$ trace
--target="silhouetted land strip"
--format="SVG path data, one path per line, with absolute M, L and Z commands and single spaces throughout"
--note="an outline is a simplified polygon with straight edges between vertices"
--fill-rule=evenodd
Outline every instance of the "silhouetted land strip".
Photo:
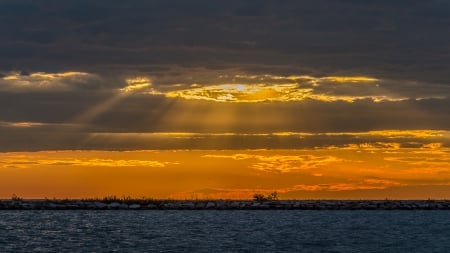
M 245 200 L 155 200 L 143 199 L 111 200 L 47 200 L 0 200 L 0 210 L 450 210 L 450 200 L 277 200 L 267 201 Z

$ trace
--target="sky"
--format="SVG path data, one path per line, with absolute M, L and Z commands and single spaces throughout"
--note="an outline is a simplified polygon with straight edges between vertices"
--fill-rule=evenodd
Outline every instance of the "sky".
M 445 0 L 387 0 L 371 1 L 351 0 L 283 1 L 267 0 L 225 1 L 191 0 L 144 1 L 30 0 L 0 0 L 0 198 L 10 198 L 13 194 L 26 198 L 77 198 L 123 196 L 184 199 L 205 198 L 249 199 L 256 193 L 277 192 L 282 199 L 399 199 L 450 198 L 450 2 Z

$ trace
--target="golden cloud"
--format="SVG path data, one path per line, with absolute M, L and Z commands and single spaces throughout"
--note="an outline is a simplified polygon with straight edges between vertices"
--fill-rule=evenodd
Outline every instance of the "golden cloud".
M 384 159 L 385 161 L 403 163 L 413 166 L 420 166 L 423 168 L 427 167 L 438 168 L 448 168 L 449 171 L 450 169 L 450 157 L 446 154 L 441 155 L 443 156 L 438 156 L 434 153 L 434 157 L 416 156 L 393 157 L 385 157 Z
M 205 84 L 207 85 L 194 84 L 186 89 L 168 91 L 164 93 L 166 97 L 173 98 L 181 98 L 189 100 L 202 100 L 220 102 L 251 103 L 258 102 L 281 102 L 300 101 L 308 99 L 326 102 L 342 101 L 351 103 L 360 100 L 368 99 L 375 102 L 390 101 L 401 101 L 409 99 L 408 97 L 393 96 L 392 94 L 382 94 L 374 93 L 373 95 L 344 94 L 333 94 L 334 88 L 329 87 L 337 83 L 342 84 L 369 84 L 380 80 L 372 77 L 360 76 L 341 76 L 317 77 L 301 75 L 297 76 L 277 76 L 265 74 L 267 75 L 238 75 L 234 76 L 241 82 L 236 84 Z M 318 86 L 325 86 L 321 90 L 317 89 Z
M 380 80 L 372 77 L 362 76 L 337 76 L 317 77 L 306 75 L 292 75 L 284 76 L 276 75 L 264 74 L 262 75 L 235 75 L 235 78 L 241 79 L 260 80 L 260 81 L 267 80 L 279 80 L 302 81 L 307 81 L 313 84 L 317 84 L 321 82 L 326 82 L 347 83 L 362 83 L 375 82 Z
M 221 84 L 219 85 L 209 85 L 201 87 L 197 87 L 181 90 L 170 91 L 164 94 L 169 98 L 181 98 L 189 100 L 203 100 L 219 102 L 238 102 L 242 103 L 261 102 L 281 102 L 300 101 L 308 99 L 326 102 L 342 101 L 351 103 L 360 100 L 369 99 L 375 102 L 390 101 L 402 101 L 409 98 L 403 97 L 377 96 L 363 96 L 341 95 L 332 95 L 324 93 L 316 93 L 313 88 L 302 88 L 297 84 Z
M 27 81 L 36 80 L 36 81 L 43 80 L 52 80 L 60 78 L 85 76 L 89 75 L 89 73 L 81 72 L 68 72 L 54 73 L 38 72 L 32 73 L 29 75 L 21 75 L 20 73 L 14 72 L 2 78 L 4 80 L 17 80 L 27 82 Z
M 220 102 L 253 102 L 276 101 L 294 101 L 303 100 L 308 94 L 312 92 L 312 89 L 300 89 L 294 84 L 267 85 L 263 84 L 223 84 L 219 85 L 212 85 L 201 87 L 196 87 L 188 89 L 167 92 L 166 96 L 170 98 L 174 98 L 178 97 L 190 100 L 204 100 Z
M 187 138 L 202 138 L 224 136 L 257 136 L 266 137 L 270 136 L 285 137 L 294 137 L 298 138 L 311 137 L 319 137 L 323 136 L 336 137 L 346 136 L 359 138 L 368 137 L 380 137 L 388 139 L 428 139 L 441 138 L 447 135 L 450 135 L 450 131 L 442 130 L 381 130 L 377 131 L 355 132 L 325 132 L 321 133 L 301 132 L 280 132 L 258 133 L 245 133 L 225 132 L 221 133 L 181 132 L 161 132 L 139 133 L 135 133 L 131 132 L 127 133 L 110 133 L 106 132 L 96 133 L 91 133 L 92 136 L 99 136 L 112 137 L 116 136 L 121 137 L 164 137 Z M 424 146 L 424 148 L 437 148 L 442 147 L 442 143 L 436 143 L 429 143 Z M 387 146 L 397 145 L 395 142 L 377 142 L 376 144 Z
M 150 87 L 152 84 L 150 79 L 146 77 L 134 77 L 136 78 L 132 78 L 126 79 L 127 86 L 123 88 L 120 89 L 120 91 L 125 92 L 131 92 L 141 90 Z
M 319 79 L 333 82 L 342 83 L 356 83 L 375 82 L 380 80 L 375 78 L 363 76 L 332 76 L 328 77 L 324 77 Z
M 293 191 L 299 191 L 297 190 L 306 191 L 345 191 L 362 190 L 366 190 L 385 189 L 391 187 L 405 185 L 397 181 L 382 179 L 365 179 L 360 182 L 352 183 L 335 183 L 327 184 L 305 185 L 306 184 L 296 185 L 289 189 L 285 189 L 286 192 Z
M 95 75 L 90 73 L 82 72 L 63 72 L 57 73 L 35 72 L 28 75 L 23 75 L 16 72 L 12 72 L 5 76 L 0 79 L 0 81 L 4 83 L 4 87 L 14 90 L 19 90 L 23 89 L 28 90 L 64 89 L 74 88 L 70 86 L 79 84 L 82 85 L 91 85 L 92 80 L 96 80 L 99 78 Z
M 441 137 L 443 136 L 446 131 L 440 130 L 381 130 L 377 131 L 369 131 L 365 134 L 368 134 L 366 135 L 379 136 L 391 138 L 405 138 L 409 137 L 420 138 Z
M 268 156 L 239 153 L 240 154 L 226 155 L 205 155 L 202 157 L 209 158 L 227 158 L 235 160 L 239 160 L 254 159 L 258 161 L 251 165 L 251 168 L 261 171 L 279 173 L 286 173 L 293 172 L 301 170 L 312 170 L 335 163 L 341 162 L 343 160 L 334 156 L 297 155 L 298 156 L 290 155 L 272 155 Z
M 164 162 L 149 160 L 143 160 L 107 159 L 43 159 L 35 160 L 28 158 L 10 159 L 6 159 L 1 162 L 0 167 L 6 168 L 11 166 L 19 168 L 27 168 L 30 166 L 46 165 L 63 166 L 78 166 L 101 167 L 134 167 L 138 166 L 147 167 L 164 167 L 169 164 L 174 164 L 172 163 Z
M 12 127 L 25 128 L 34 127 L 38 127 L 47 125 L 49 124 L 38 122 L 10 122 L 0 121 L 0 126 Z

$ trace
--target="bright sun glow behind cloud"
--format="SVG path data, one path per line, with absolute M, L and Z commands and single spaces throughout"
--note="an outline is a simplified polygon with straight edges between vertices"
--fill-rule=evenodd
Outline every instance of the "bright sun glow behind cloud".
M 145 77 L 138 77 L 134 78 L 131 78 L 126 80 L 127 86 L 123 88 L 120 89 L 120 91 L 127 92 L 131 92 L 143 89 L 152 86 L 151 81 L 149 78 Z
M 196 87 L 189 89 L 166 92 L 166 96 L 171 98 L 178 97 L 186 99 L 209 100 L 219 102 L 251 102 L 274 101 L 289 101 L 302 100 L 306 94 L 310 93 L 311 89 L 307 88 L 303 89 L 298 88 L 296 84 L 265 85 L 263 84 L 223 84 L 219 85 L 213 85 L 202 87 Z
M 245 76 L 247 75 L 237 75 L 234 76 L 243 82 L 235 84 L 215 84 L 201 85 L 195 84 L 186 89 L 166 91 L 165 96 L 171 98 L 181 98 L 189 100 L 203 100 L 219 102 L 238 102 L 242 103 L 261 102 L 281 102 L 300 101 L 308 99 L 326 102 L 343 101 L 351 103 L 357 100 L 365 99 L 369 99 L 375 102 L 388 101 L 401 101 L 409 98 L 404 97 L 392 96 L 389 94 L 380 94 L 381 90 L 379 90 L 373 94 L 334 94 L 336 89 L 335 84 L 346 85 L 364 84 L 374 86 L 372 85 L 380 79 L 362 76 L 333 76 L 316 78 L 311 76 L 283 76 L 261 75 Z M 256 79 L 259 83 L 254 83 Z

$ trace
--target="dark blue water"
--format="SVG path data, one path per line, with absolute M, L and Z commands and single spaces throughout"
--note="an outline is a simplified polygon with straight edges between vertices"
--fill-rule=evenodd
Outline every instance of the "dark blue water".
M 0 252 L 450 252 L 450 212 L 446 211 L 0 211 Z

